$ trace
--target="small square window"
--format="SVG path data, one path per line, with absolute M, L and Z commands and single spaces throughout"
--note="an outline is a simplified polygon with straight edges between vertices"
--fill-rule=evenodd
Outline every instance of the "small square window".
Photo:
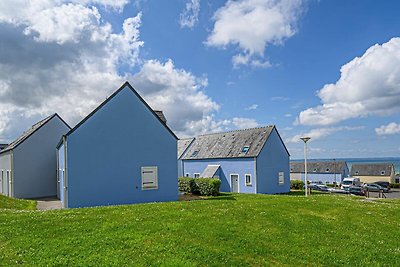
M 190 173 L 187 173 L 186 172 L 185 177 L 190 177 Z
M 358 175 L 359 173 L 359 171 L 355 171 L 355 174 Z
M 314 167 L 313 172 L 317 172 L 317 169 L 315 168 Z
M 199 178 L 200 177 L 200 173 L 194 173 L 194 178 Z
M 197 150 L 193 152 L 191 156 L 192 157 L 196 157 L 198 155 L 199 151 Z
M 279 172 L 278 181 L 279 181 L 279 185 L 283 185 L 284 183 L 284 172 Z
M 385 171 L 381 171 L 381 175 L 385 175 Z
M 251 174 L 245 174 L 245 180 L 246 186 L 251 186 L 252 184 Z
M 141 167 L 142 186 L 142 190 L 158 189 L 158 171 L 157 166 L 150 166 L 148 167 Z
M 327 167 L 326 172 L 329 172 L 331 170 L 328 168 Z
M 245 146 L 243 147 L 241 152 L 243 153 L 247 153 L 249 150 L 249 146 Z

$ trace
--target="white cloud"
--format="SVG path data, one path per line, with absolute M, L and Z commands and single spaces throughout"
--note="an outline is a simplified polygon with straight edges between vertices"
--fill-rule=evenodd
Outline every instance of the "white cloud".
M 332 134 L 336 132 L 343 131 L 354 131 L 361 130 L 365 128 L 364 126 L 356 126 L 352 127 L 346 126 L 340 126 L 342 127 L 337 127 L 319 128 L 313 129 L 308 132 L 300 134 L 295 135 L 292 137 L 287 139 L 286 142 L 290 143 L 294 143 L 301 142 L 300 138 L 305 136 L 310 137 L 314 141 L 323 138 Z
M 258 108 L 258 104 L 253 104 L 245 108 L 245 110 L 256 110 Z
M 310 108 L 301 112 L 297 120 L 298 123 L 308 125 L 331 125 L 347 119 L 377 115 L 383 116 L 400 112 L 400 107 L 399 103 L 400 95 L 400 38 L 393 38 L 389 41 L 381 45 L 377 44 L 371 47 L 360 57 L 355 58 L 340 69 L 341 76 L 337 82 L 333 84 L 327 84 L 316 94 L 320 97 L 322 104 L 316 107 Z
M 181 28 L 187 27 L 188 28 L 193 28 L 198 21 L 198 18 L 200 10 L 200 0 L 190 0 L 186 3 L 185 8 L 181 14 L 180 15 L 180 24 Z
M 234 117 L 232 120 L 232 123 L 236 128 L 240 129 L 253 128 L 259 126 L 259 125 L 255 119 L 247 118 L 238 117 Z
M 277 45 L 281 45 L 288 38 L 292 36 L 296 33 L 296 23 L 303 6 L 301 0 L 251 0 L 229 1 L 214 13 L 214 18 L 215 22 L 214 27 L 206 42 L 206 45 L 225 48 L 229 45 L 237 45 L 242 52 L 232 58 L 234 66 L 245 65 L 250 65 L 254 67 L 270 67 L 271 65 L 268 60 L 262 60 L 265 48 L 270 44 Z
M 375 131 L 377 135 L 387 135 L 400 134 L 400 124 L 398 124 L 394 122 L 392 122 L 387 125 L 383 125 L 377 128 L 375 128 Z

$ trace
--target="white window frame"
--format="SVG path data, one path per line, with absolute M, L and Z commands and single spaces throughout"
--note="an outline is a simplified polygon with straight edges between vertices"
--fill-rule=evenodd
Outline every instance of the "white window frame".
M 278 184 L 280 185 L 284 185 L 285 183 L 285 177 L 284 172 L 278 172 Z M 282 176 L 282 180 L 281 178 Z
M 246 174 L 244 175 L 245 179 L 245 185 L 248 186 L 252 186 L 252 175 L 250 174 Z M 249 182 L 247 182 L 247 176 L 251 177 L 250 178 Z
M 201 178 L 200 177 L 200 173 L 194 173 L 194 178 Z M 198 177 L 196 177 L 196 176 L 197 176 Z
M 190 173 L 185 173 L 185 177 L 190 177 Z
M 158 188 L 158 167 L 156 166 L 142 166 L 141 169 L 141 176 L 142 190 L 157 190 Z M 151 187 L 144 186 L 143 181 L 143 174 L 146 169 L 149 170 L 155 170 L 155 177 L 154 181 L 155 186 L 151 186 Z

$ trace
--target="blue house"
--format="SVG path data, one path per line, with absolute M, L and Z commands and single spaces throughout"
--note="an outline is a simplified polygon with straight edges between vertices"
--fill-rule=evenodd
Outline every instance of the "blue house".
M 349 169 L 347 163 L 344 161 L 308 161 L 307 164 L 307 181 L 317 183 L 333 184 L 335 183 L 340 184 L 344 178 L 349 176 Z M 304 162 L 302 161 L 290 162 L 290 180 L 300 180 L 304 181 L 305 176 Z
M 54 114 L 33 125 L 14 141 L 0 151 L 0 194 L 17 198 L 33 198 L 57 196 L 57 165 L 55 149 L 58 141 L 62 135 L 68 132 L 70 128 L 59 115 Z
M 196 178 L 201 177 L 212 177 L 221 179 L 221 192 L 258 193 L 272 194 L 290 192 L 289 161 L 289 154 L 275 126 L 268 126 L 257 128 L 247 129 L 221 133 L 202 135 L 192 139 L 178 140 L 178 163 L 180 172 L 180 176 L 192 177 Z
M 177 176 L 177 138 L 162 119 L 157 115 L 127 81 L 115 92 L 64 136 L 57 147 L 58 151 L 58 158 L 59 196 L 63 206 L 68 208 L 164 201 L 173 201 L 178 199 Z

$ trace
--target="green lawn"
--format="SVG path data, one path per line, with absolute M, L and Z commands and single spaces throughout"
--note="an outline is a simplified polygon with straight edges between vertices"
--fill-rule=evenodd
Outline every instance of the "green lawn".
M 166 266 L 213 266 L 262 265 L 331 266 L 335 265 L 364 266 L 400 266 L 400 200 L 366 201 L 362 198 L 346 196 L 314 195 L 308 198 L 296 195 L 258 195 L 226 194 L 216 198 L 186 202 L 155 203 L 125 206 L 47 211 L 0 210 L 0 266 L 22 264 L 30 265 L 99 266 L 161 265 Z
M 30 200 L 26 200 L 14 199 L 4 196 L 0 194 L 0 211 L 1 213 L 1 209 L 5 209 L 24 210 L 35 210 L 36 208 L 36 201 Z

